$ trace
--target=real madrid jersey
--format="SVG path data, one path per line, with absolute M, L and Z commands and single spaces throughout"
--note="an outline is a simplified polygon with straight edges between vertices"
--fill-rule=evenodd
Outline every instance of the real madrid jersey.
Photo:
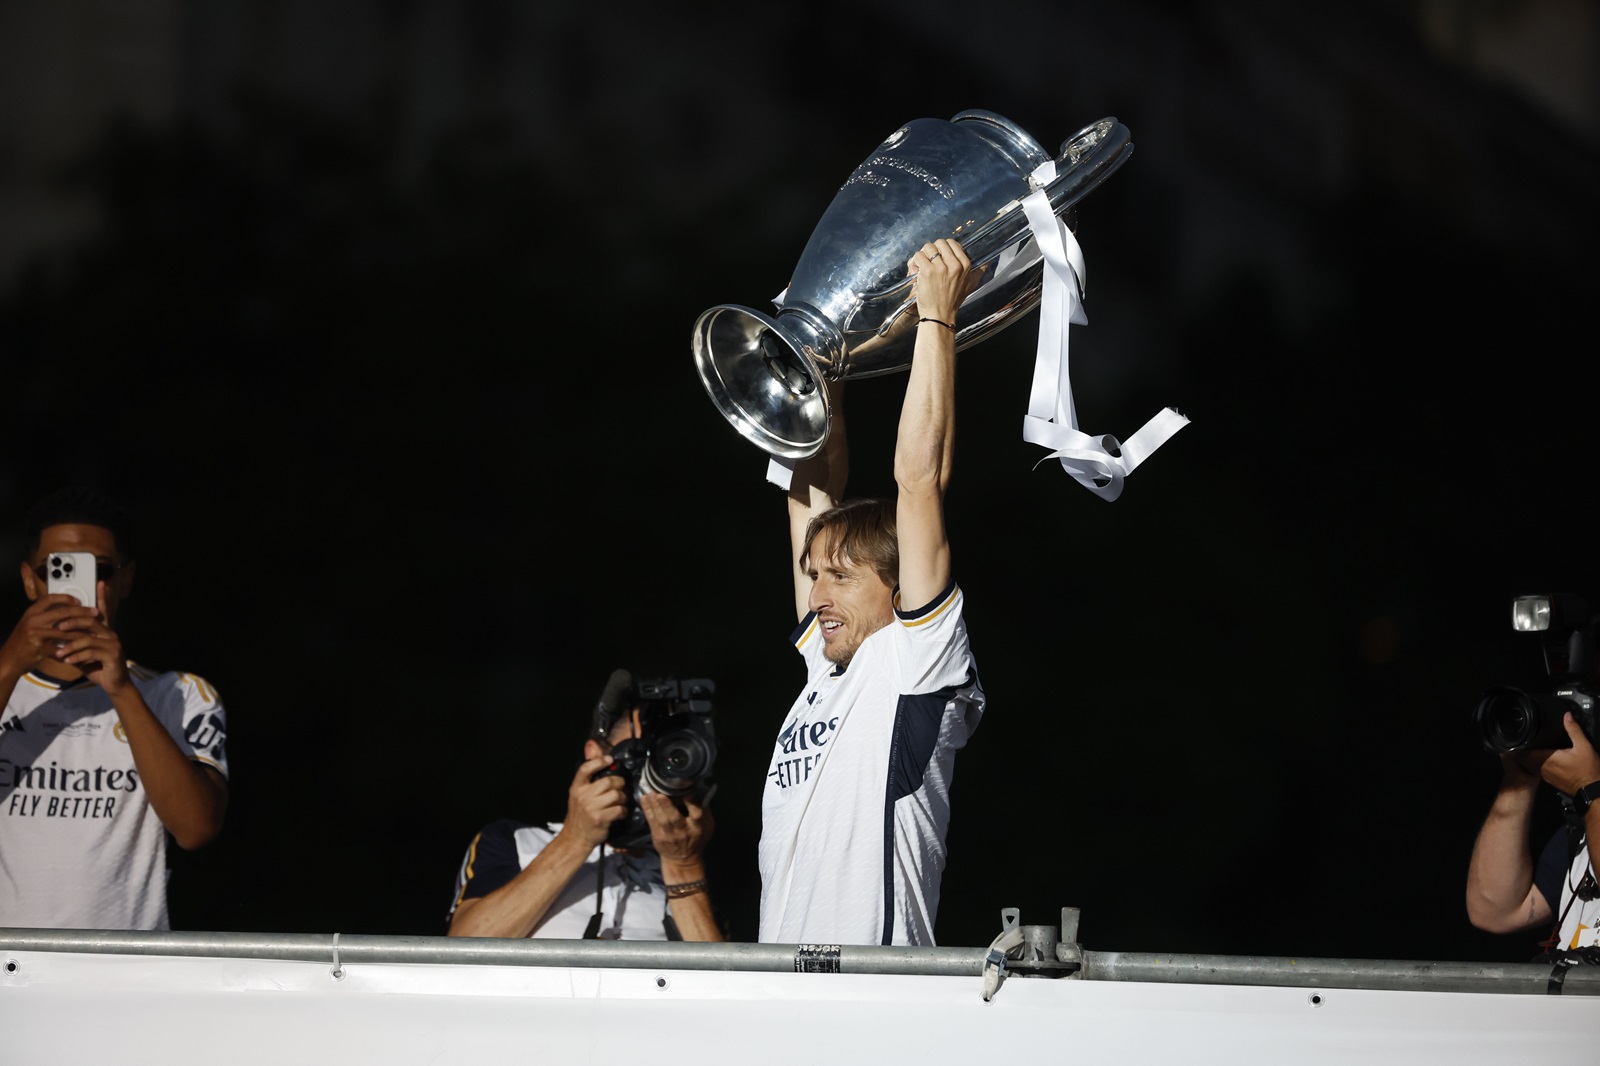
M 0 717 L 0 926 L 21 927 L 117 929 L 168 929 L 166 849 L 168 834 L 150 804 L 118 716 L 103 690 L 87 680 L 66 684 L 34 672 L 18 681 Z M 189 674 L 157 673 L 130 662 L 130 676 L 149 707 L 185 755 L 227 775 L 224 710 L 216 692 L 204 679 Z
M 596 910 L 603 918 L 595 934 L 599 939 L 666 940 L 667 899 L 658 856 L 652 849 L 623 853 L 598 845 L 553 901 L 529 937 L 583 939 Z M 508 884 L 553 841 L 562 828 L 562 822 L 539 827 L 501 819 L 483 828 L 470 844 L 458 874 L 455 895 L 448 915 L 453 916 L 462 900 L 484 897 Z
M 985 701 L 968 643 L 961 590 L 953 584 L 933 602 L 914 611 L 901 611 L 897 597 L 895 619 L 863 641 L 845 670 L 826 660 L 815 614 L 808 614 L 795 634 L 795 644 L 807 662 L 808 682 L 779 730 L 764 789 L 759 857 L 762 885 L 759 939 L 763 942 L 822 944 L 931 944 L 943 869 L 954 758 L 979 723 Z

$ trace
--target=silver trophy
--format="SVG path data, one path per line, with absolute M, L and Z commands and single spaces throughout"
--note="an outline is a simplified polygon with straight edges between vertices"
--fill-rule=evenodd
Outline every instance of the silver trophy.
M 1128 130 L 1113 118 L 1103 118 L 1066 139 L 1054 160 L 1055 178 L 1039 187 L 1033 174 L 1052 157 L 1029 135 L 1002 116 L 971 109 L 949 120 L 917 119 L 896 130 L 848 177 L 814 230 L 772 315 L 728 303 L 702 313 L 694 326 L 693 351 L 700 378 L 716 406 L 740 433 L 773 455 L 793 459 L 816 454 L 828 438 L 829 414 L 823 382 L 891 374 L 909 368 L 917 319 L 907 263 L 918 247 L 941 236 L 960 240 L 974 266 L 986 266 L 978 286 L 961 307 L 956 324 L 958 351 L 988 338 L 1038 306 L 1043 265 L 1033 245 L 1021 201 L 1042 186 L 1056 215 L 1070 219 L 1075 204 L 1114 172 L 1133 150 Z

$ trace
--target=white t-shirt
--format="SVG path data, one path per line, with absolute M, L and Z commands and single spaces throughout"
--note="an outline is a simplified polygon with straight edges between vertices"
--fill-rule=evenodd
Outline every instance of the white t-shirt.
M 1560 926 L 1555 947 L 1560 950 L 1600 947 L 1600 899 L 1583 900 L 1575 897 L 1575 889 L 1588 877 L 1593 877 L 1589 851 L 1585 843 L 1581 843 L 1577 853 L 1573 858 L 1562 885 L 1560 896 L 1560 909 L 1556 911 Z
M 969 648 L 960 589 L 953 584 L 929 605 L 907 614 L 896 603 L 895 620 L 866 638 L 842 674 L 825 657 L 815 614 L 805 617 L 794 637 L 807 665 L 808 679 L 778 735 L 764 790 L 759 858 L 762 886 L 759 939 L 763 942 L 821 944 L 932 944 L 949 820 L 949 795 L 954 759 L 980 720 L 985 700 Z
M 598 939 L 667 940 L 664 920 L 669 912 L 659 857 L 654 851 L 619 852 L 606 848 L 604 887 L 598 885 L 598 868 L 603 853 L 597 846 L 553 901 L 530 937 L 582 939 L 596 910 L 598 888 L 602 920 Z M 549 845 L 561 829 L 561 822 L 539 827 L 500 819 L 481 830 L 468 849 L 458 875 L 451 916 L 463 898 L 482 898 L 510 882 Z
M 118 715 L 103 690 L 86 679 L 67 685 L 33 672 L 18 681 L 0 717 L 0 926 L 105 929 L 168 929 L 166 852 L 168 833 L 149 804 Z M 185 755 L 227 775 L 225 713 L 216 691 L 204 680 L 191 674 L 158 673 L 129 662 L 130 677 L 151 710 Z

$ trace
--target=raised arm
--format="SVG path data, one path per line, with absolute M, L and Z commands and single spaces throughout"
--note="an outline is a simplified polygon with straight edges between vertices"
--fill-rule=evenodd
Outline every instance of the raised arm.
M 71 607 L 57 624 L 65 640 L 55 654 L 59 661 L 80 670 L 106 693 L 117 714 L 150 806 L 176 843 L 187 851 L 209 844 L 222 829 L 229 793 L 226 780 L 218 770 L 188 757 L 147 704 L 131 678 L 120 638 L 106 620 L 106 581 L 97 583 L 99 611 Z
M 1540 766 L 1540 775 L 1545 782 L 1571 798 L 1579 791 L 1600 782 L 1600 755 L 1571 713 L 1564 714 L 1564 725 L 1570 741 L 1569 747 L 1553 750 Z M 1600 803 L 1591 803 L 1584 815 L 1583 822 L 1590 862 L 1595 869 L 1600 869 Z
M 797 464 L 787 500 L 791 547 L 789 563 L 793 578 L 797 620 L 805 618 L 812 581 L 799 566 L 798 561 L 808 523 L 813 516 L 835 506 L 842 497 L 848 477 L 849 453 L 846 428 L 841 405 L 843 387 L 842 383 L 825 384 L 830 415 L 830 433 L 822 450 Z
M 1469 866 L 1466 895 L 1468 918 L 1475 927 L 1494 933 L 1511 933 L 1548 922 L 1552 915 L 1548 904 L 1534 884 L 1534 866 L 1529 839 L 1535 795 L 1541 778 L 1528 772 L 1511 756 L 1502 756 L 1503 781 L 1474 845 Z
M 950 557 L 943 512 L 943 499 L 950 480 L 954 427 L 955 317 L 964 296 L 971 290 L 970 261 L 957 241 L 942 238 L 924 245 L 907 264 L 914 274 L 919 323 L 897 437 L 894 470 L 898 488 L 896 521 L 898 529 L 901 605 L 911 610 L 926 606 L 950 584 Z
M 1534 864 L 1528 837 L 1536 791 L 1541 780 L 1569 797 L 1600 780 L 1600 756 L 1570 712 L 1563 719 L 1570 742 L 1569 747 L 1502 756 L 1503 781 L 1475 844 L 1468 873 L 1467 906 L 1470 921 L 1479 928 L 1498 933 L 1514 932 L 1548 922 L 1552 916 L 1550 905 L 1534 884 Z M 1591 863 L 1600 864 L 1600 804 L 1591 804 L 1583 820 Z

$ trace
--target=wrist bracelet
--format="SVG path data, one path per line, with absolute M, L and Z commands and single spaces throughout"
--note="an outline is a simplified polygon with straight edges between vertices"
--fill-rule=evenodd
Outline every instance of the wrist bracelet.
M 929 323 L 940 325 L 956 333 L 956 327 L 951 323 L 929 318 L 923 318 L 919 320 L 918 325 Z
M 665 886 L 667 898 L 672 899 L 681 898 L 702 892 L 706 889 L 708 884 L 707 879 L 702 878 L 698 880 Z

